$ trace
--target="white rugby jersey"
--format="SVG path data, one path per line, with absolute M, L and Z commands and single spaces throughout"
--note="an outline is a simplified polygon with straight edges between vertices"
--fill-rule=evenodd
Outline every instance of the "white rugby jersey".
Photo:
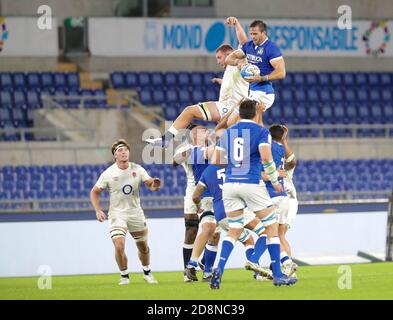
M 228 65 L 225 70 L 223 77 L 221 86 L 220 91 L 219 102 L 229 102 L 235 105 L 239 104 L 241 100 L 248 97 L 249 84 L 241 77 L 239 69 L 235 66 Z
M 288 194 L 294 198 L 297 198 L 297 195 L 295 186 L 293 182 L 293 176 L 295 168 L 286 171 L 287 173 L 287 177 L 284 178 L 284 186 L 285 190 Z
M 115 163 L 105 170 L 100 176 L 95 186 L 101 189 L 108 189 L 110 196 L 110 202 L 109 215 L 131 213 L 136 209 L 142 209 L 140 203 L 139 191 L 141 183 L 142 183 L 151 178 L 150 176 L 143 167 L 137 164 L 130 162 L 128 168 L 124 170 L 120 169 Z

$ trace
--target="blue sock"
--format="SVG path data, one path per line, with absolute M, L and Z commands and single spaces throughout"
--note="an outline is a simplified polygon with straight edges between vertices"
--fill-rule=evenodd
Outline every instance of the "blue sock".
M 288 256 L 284 256 L 284 257 L 280 259 L 282 265 L 285 261 L 289 260 L 289 257 Z
M 256 243 L 255 246 L 254 253 L 249 260 L 250 261 L 255 263 L 259 263 L 259 260 L 265 251 L 267 246 L 266 241 L 267 236 L 264 234 L 258 238 Z
M 205 268 L 205 272 L 211 272 L 212 268 L 216 258 L 217 252 L 217 246 L 206 245 L 204 253 L 204 257 L 205 263 L 204 262 Z
M 246 249 L 245 253 L 246 255 L 247 260 L 250 260 L 254 252 L 254 247 L 252 246 L 247 246 Z
M 276 277 L 282 277 L 283 275 L 281 271 L 280 258 L 280 242 L 278 237 L 273 237 L 269 239 L 268 238 L 268 243 L 267 245 L 270 256 L 272 262 L 272 266 L 273 276 Z
M 223 274 L 225 266 L 226 263 L 234 247 L 235 240 L 229 237 L 225 237 L 222 243 L 220 259 L 219 258 L 218 268 L 220 269 L 221 273 L 222 274 Z
M 187 267 L 192 267 L 197 268 L 198 266 L 198 265 L 197 261 L 190 259 L 188 263 L 187 262 Z

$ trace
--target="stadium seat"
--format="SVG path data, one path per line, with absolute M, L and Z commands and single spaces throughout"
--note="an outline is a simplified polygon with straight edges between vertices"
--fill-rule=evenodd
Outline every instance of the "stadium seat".
M 21 72 L 17 72 L 13 74 L 13 88 L 15 89 L 19 89 L 23 90 L 26 86 L 25 74 Z
M 318 74 L 319 83 L 323 90 L 324 89 L 325 89 L 331 85 L 331 81 L 330 74 L 328 73 L 323 72 Z
M 110 75 L 112 87 L 116 89 L 119 89 L 126 88 L 125 80 L 123 74 L 124 73 L 118 72 L 114 72 Z
M 54 77 L 55 87 L 60 89 L 61 88 L 68 88 L 68 83 L 67 85 L 65 73 L 60 72 L 56 72 L 55 74 L 54 72 Z
M 38 73 L 29 73 L 26 75 L 27 83 L 27 87 L 31 89 L 37 89 L 41 87 L 40 78 Z
M 12 96 L 10 91 L 1 91 L 0 94 L 0 98 L 1 106 L 2 108 L 6 108 L 11 109 L 13 107 L 13 103 Z
M 178 75 L 177 84 L 178 82 L 179 86 L 186 87 L 190 86 L 190 77 L 188 73 L 186 72 L 179 72 Z
M 175 106 L 168 105 L 163 107 L 165 119 L 169 121 L 174 121 L 177 117 L 179 115 L 178 108 Z
M 355 76 L 355 82 L 358 87 L 362 87 L 366 86 L 368 81 L 367 82 L 367 77 L 365 73 L 356 73 Z
M 389 73 L 382 73 L 380 76 L 380 82 L 381 86 L 389 88 L 391 88 L 393 84 L 392 79 L 392 75 Z
M 166 92 L 166 103 L 169 104 L 174 104 L 178 103 L 178 95 L 176 90 L 174 89 L 167 89 Z
M 42 88 L 54 88 L 54 80 L 52 74 L 48 72 L 45 72 L 41 74 L 41 80 Z
M 193 88 L 200 87 L 202 87 L 204 85 L 203 80 L 203 74 L 199 72 L 194 72 L 190 74 L 192 75 L 191 76 L 190 83 Z
M 79 89 L 80 85 L 79 80 L 79 74 L 74 72 L 70 72 L 72 73 L 67 73 L 65 74 L 67 79 L 67 84 L 69 89 Z
M 139 84 L 139 86 L 143 88 L 151 86 L 151 83 L 150 74 L 146 72 L 142 72 L 138 74 Z
M 152 105 L 153 103 L 152 95 L 150 90 L 146 89 L 139 91 L 139 98 L 142 104 L 145 105 Z
M 13 87 L 13 82 L 10 73 L 0 73 L 0 88 L 3 90 L 8 89 L 12 89 Z
M 134 72 L 128 72 L 124 74 L 124 87 L 121 88 L 130 89 L 134 89 L 138 87 L 139 85 L 139 79 L 136 73 Z M 117 80 L 120 81 L 120 79 Z
M 175 73 L 173 72 L 168 72 L 164 74 L 164 80 L 167 87 L 171 88 L 175 88 L 177 85 L 177 78 Z
M 27 107 L 26 99 L 25 96 L 24 92 L 20 90 L 16 90 L 13 95 L 14 97 L 14 107 L 19 108 L 26 109 Z
M 160 72 L 152 72 L 151 75 L 151 81 L 152 86 L 157 87 L 155 88 L 163 89 L 164 85 L 165 86 L 163 74 Z
M 374 87 L 379 87 L 380 85 L 379 74 L 377 73 L 370 73 L 366 74 L 368 75 L 368 85 Z
M 157 88 L 152 91 L 152 93 L 153 103 L 157 105 L 163 104 L 165 101 L 165 95 L 164 91 L 159 88 Z

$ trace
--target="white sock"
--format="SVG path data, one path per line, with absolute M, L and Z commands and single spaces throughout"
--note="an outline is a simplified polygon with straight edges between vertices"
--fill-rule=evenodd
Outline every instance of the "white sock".
M 129 271 L 128 273 L 128 269 L 124 269 L 126 270 L 121 270 L 120 272 L 122 276 L 128 275 Z
M 175 136 L 178 134 L 178 130 L 172 125 L 168 130 L 168 132 L 169 132 Z

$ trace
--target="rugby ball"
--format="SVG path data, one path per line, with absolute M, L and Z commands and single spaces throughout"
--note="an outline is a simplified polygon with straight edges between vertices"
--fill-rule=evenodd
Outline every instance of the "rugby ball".
M 245 78 L 253 77 L 255 76 L 259 76 L 260 74 L 260 70 L 258 67 L 258 66 L 251 64 L 247 64 L 242 67 L 240 72 L 242 77 Z

